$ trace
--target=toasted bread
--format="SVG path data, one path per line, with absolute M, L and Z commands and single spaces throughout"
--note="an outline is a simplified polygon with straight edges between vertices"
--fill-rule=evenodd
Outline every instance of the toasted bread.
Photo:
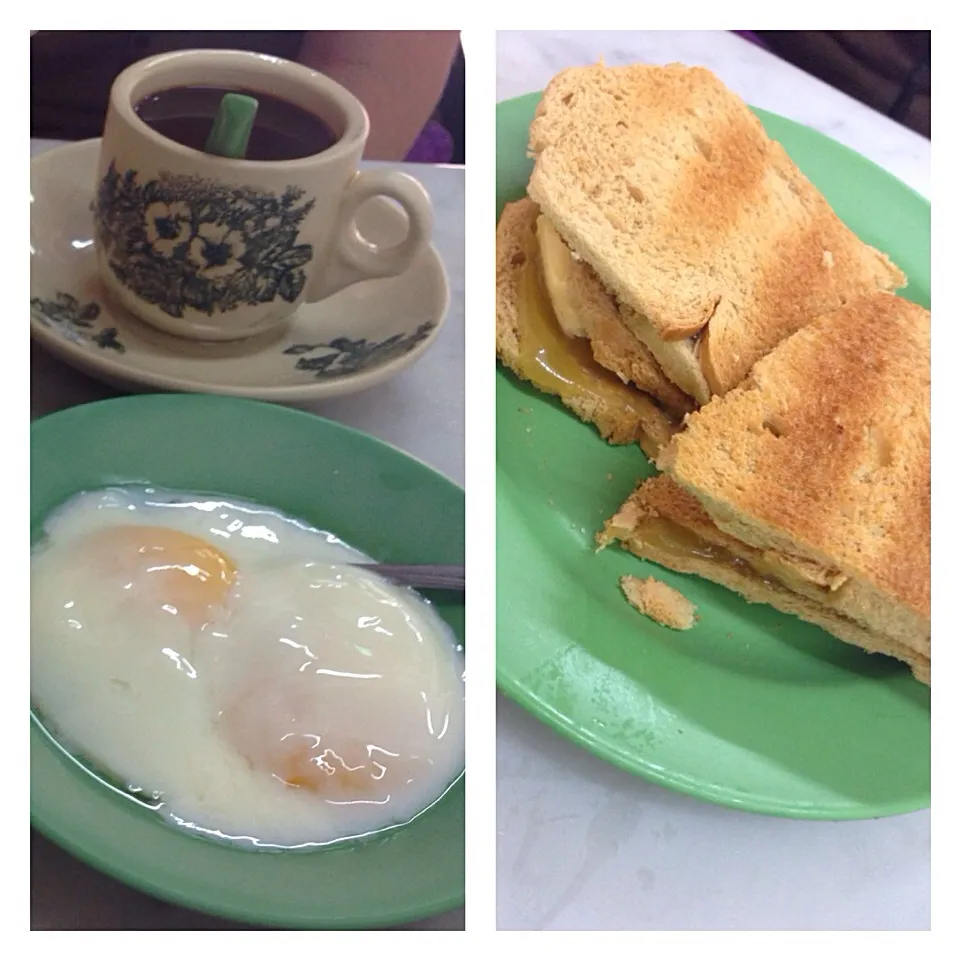
M 614 373 L 625 383 L 630 383 L 659 400 L 666 408 L 679 417 L 694 409 L 691 399 L 664 374 L 650 350 L 628 329 L 620 315 L 615 299 L 603 288 L 592 269 L 584 262 L 575 258 L 546 218 L 539 216 L 536 229 L 544 285 L 561 328 L 568 337 L 584 337 L 589 340 L 594 359 L 602 366 Z
M 883 653 L 906 662 L 919 680 L 930 685 L 930 661 L 929 640 L 924 650 L 903 644 L 887 633 L 875 631 L 833 606 L 835 596 L 827 589 L 815 595 L 810 589 L 798 594 L 777 576 L 778 569 L 770 566 L 763 551 L 744 544 L 718 528 L 694 497 L 664 474 L 640 484 L 628 500 L 605 525 L 598 537 L 600 547 L 616 541 L 637 555 L 678 572 L 697 575 L 736 591 L 750 602 L 765 603 L 785 613 L 792 614 L 821 627 L 839 639 L 873 653 Z
M 620 304 L 619 309 L 625 325 L 649 350 L 668 379 L 699 405 L 706 404 L 714 393 L 705 376 L 700 361 L 700 337 L 696 336 L 680 340 L 668 341 L 661 338 L 647 319 L 633 310 Z
M 904 285 L 903 273 L 885 256 L 862 242 L 845 226 L 743 102 L 707 70 L 679 65 L 610 67 L 599 65 L 562 70 L 547 86 L 530 129 L 529 149 L 536 162 L 527 190 L 565 242 L 596 271 L 602 284 L 619 299 L 627 325 L 653 352 L 665 373 L 696 399 L 706 383 L 712 394 L 723 394 L 740 382 L 759 358 L 815 316 L 878 289 L 892 291 Z M 667 359 L 650 342 L 655 337 L 660 344 L 685 343 Z
M 594 361 L 587 341 L 565 337 L 540 286 L 535 229 L 538 208 L 527 199 L 506 205 L 497 226 L 496 327 L 497 352 L 502 362 L 518 376 L 546 393 L 555 395 L 584 421 L 594 423 L 604 438 L 614 444 L 638 443 L 647 455 L 654 458 L 676 428 L 674 420 L 648 396 L 627 385 Z
M 642 580 L 634 576 L 621 576 L 620 583 L 621 589 L 629 603 L 640 612 L 664 626 L 677 630 L 690 630 L 697 622 L 696 607 L 682 594 L 668 585 L 652 577 Z
M 895 295 L 876 293 L 813 321 L 757 363 L 745 383 L 688 417 L 686 428 L 663 451 L 657 463 L 694 495 L 720 530 L 757 549 L 793 558 L 795 570 L 804 581 L 829 585 L 832 608 L 914 650 L 930 649 L 930 312 Z

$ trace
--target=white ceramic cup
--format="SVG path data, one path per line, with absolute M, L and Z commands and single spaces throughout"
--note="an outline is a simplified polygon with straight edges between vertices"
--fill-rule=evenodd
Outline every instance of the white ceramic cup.
M 169 333 L 199 340 L 237 340 L 277 327 L 303 303 L 321 300 L 354 282 L 403 273 L 429 241 L 434 217 L 429 197 L 420 182 L 399 171 L 358 170 L 370 125 L 362 104 L 343 87 L 314 70 L 274 57 L 241 51 L 193 50 L 159 55 L 132 65 L 119 75 L 112 88 L 100 155 L 94 212 L 98 267 L 103 284 L 120 303 L 142 320 Z M 213 156 L 167 139 L 140 119 L 134 107 L 146 96 L 173 88 L 198 85 L 271 94 L 321 117 L 337 137 L 335 144 L 317 155 L 282 161 L 254 161 Z M 395 200 L 407 214 L 407 235 L 396 245 L 384 249 L 360 235 L 354 215 L 364 202 L 377 195 Z

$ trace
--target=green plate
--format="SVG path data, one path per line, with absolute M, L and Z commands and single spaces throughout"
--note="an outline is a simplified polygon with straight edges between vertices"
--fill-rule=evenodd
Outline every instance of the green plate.
M 84 405 L 42 419 L 32 424 L 31 536 L 39 537 L 46 514 L 78 491 L 126 481 L 231 495 L 270 505 L 333 532 L 382 562 L 463 563 L 464 553 L 464 497 L 463 490 L 422 464 L 379 441 L 312 415 L 258 402 L 194 395 L 149 395 Z M 407 825 L 366 842 L 341 845 L 316 852 L 255 852 L 212 842 L 176 829 L 95 779 L 57 748 L 34 720 L 31 725 L 31 813 L 34 826 L 87 863 L 155 896 L 206 912 L 283 928 L 353 928 L 392 925 L 460 906 L 464 898 L 464 777 L 438 803 Z M 462 603 L 438 602 L 438 609 L 463 642 L 464 610 Z
M 639 448 L 612 448 L 560 405 L 499 370 L 497 390 L 497 677 L 503 691 L 562 733 L 607 760 L 655 782 L 713 802 L 764 813 L 823 819 L 865 818 L 916 810 L 930 804 L 930 692 L 892 659 L 869 656 L 796 619 L 756 604 L 696 577 L 674 574 L 616 548 L 595 556 L 593 535 L 632 491 L 635 481 L 653 472 Z M 861 156 L 806 127 L 758 110 L 765 126 L 859 236 L 890 254 L 911 279 L 906 295 L 929 307 L 930 204 Z M 497 216 L 506 201 L 522 197 L 531 167 L 526 155 L 527 133 L 539 93 L 497 105 Z M 617 578 L 624 574 L 654 575 L 684 592 L 699 608 L 703 620 L 684 634 L 663 628 L 635 612 L 620 596 Z

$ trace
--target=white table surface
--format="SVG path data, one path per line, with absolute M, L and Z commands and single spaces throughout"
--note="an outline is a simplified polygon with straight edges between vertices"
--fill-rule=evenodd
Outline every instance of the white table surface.
M 500 696 L 498 703 L 497 768 L 497 896 L 499 929 L 799 929 L 920 930 L 930 925 L 930 811 L 878 820 L 846 823 L 790 821 L 720 808 L 657 787 L 598 760 Z M 539 89 L 562 67 L 594 62 L 602 55 L 608 63 L 676 61 L 707 66 L 750 102 L 817 128 L 878 163 L 922 194 L 929 196 L 930 142 L 732 34 L 704 32 L 528 33 L 498 33 L 497 98 L 504 99 Z
M 464 480 L 464 168 L 391 163 L 420 179 L 430 194 L 436 211 L 434 242 L 445 264 L 451 289 L 451 304 L 447 320 L 432 348 L 417 363 L 384 384 L 352 396 L 300 406 L 373 435 L 413 455 L 462 485 Z M 253 929 L 169 905 L 137 892 L 89 868 L 35 833 L 31 839 L 31 929 Z M 31 348 L 31 415 L 35 418 L 62 408 L 117 395 L 117 391 L 71 368 L 34 344 Z M 464 929 L 464 911 L 460 909 L 408 925 L 408 929 Z M 31 156 L 57 145 L 54 141 L 31 141 Z

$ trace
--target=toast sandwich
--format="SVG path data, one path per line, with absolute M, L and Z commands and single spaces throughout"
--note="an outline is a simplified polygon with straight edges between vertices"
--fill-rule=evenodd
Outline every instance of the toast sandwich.
M 813 318 L 878 290 L 895 292 L 906 280 L 887 256 L 859 240 L 765 130 L 751 109 L 707 69 L 680 65 L 608 67 L 602 64 L 563 70 L 547 85 L 529 132 L 529 154 L 535 159 L 527 193 L 537 207 L 539 244 L 550 246 L 544 263 L 550 297 L 559 289 L 576 290 L 567 310 L 557 303 L 556 313 L 567 334 L 589 338 L 594 359 L 671 410 L 683 412 L 683 399 L 671 395 L 667 385 L 680 389 L 690 405 L 700 405 L 740 384 L 755 362 Z
M 905 661 L 920 681 L 930 683 L 930 318 L 927 310 L 888 293 L 875 293 L 815 319 L 757 362 L 744 383 L 687 417 L 686 426 L 662 450 L 656 464 L 666 473 L 641 483 L 597 538 L 601 546 L 617 540 L 637 555 L 682 573 L 696 574 L 733 589 L 752 602 L 762 602 L 816 624 L 846 642 Z

